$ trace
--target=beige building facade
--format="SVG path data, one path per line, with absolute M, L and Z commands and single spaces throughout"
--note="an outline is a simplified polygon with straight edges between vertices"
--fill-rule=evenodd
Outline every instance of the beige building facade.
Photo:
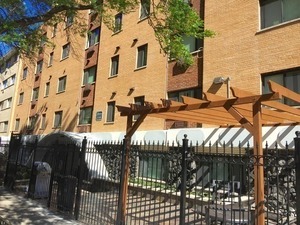
M 57 24 L 53 27 L 43 28 L 46 36 L 54 43 L 51 46 L 41 43 L 41 47 L 44 51 L 39 52 L 37 58 L 31 59 L 24 57 L 23 67 L 19 77 L 20 80 L 17 91 L 18 99 L 14 115 L 14 127 L 13 131 L 29 134 L 47 134 L 58 130 L 71 131 L 76 131 L 79 110 L 80 90 L 84 65 L 84 48 L 86 40 L 78 34 L 72 32 L 72 20 L 66 20 L 66 23 Z
M 166 86 L 167 64 L 166 57 L 161 53 L 159 45 L 155 38 L 154 33 L 147 22 L 147 15 L 141 15 L 141 6 L 134 12 L 124 15 L 116 12 L 116 20 L 120 25 L 114 30 L 108 29 L 103 23 L 99 23 L 96 15 L 89 11 L 84 11 L 81 17 L 86 19 L 88 31 L 85 37 L 74 32 L 72 23 L 67 25 L 68 20 L 66 17 L 66 23 L 58 24 L 53 27 L 43 27 L 45 34 L 52 41 L 53 45 L 40 44 L 43 49 L 38 55 L 36 59 L 29 59 L 24 56 L 24 62 L 19 76 L 20 80 L 16 94 L 18 99 L 13 118 L 13 131 L 22 133 L 43 135 L 58 131 L 80 132 L 107 132 L 125 130 L 126 126 L 126 118 L 120 117 L 115 105 L 127 105 L 131 103 L 144 104 L 145 101 L 158 101 L 166 96 Z M 146 119 L 141 129 L 164 129 L 164 119 Z
M 175 62 L 169 60 L 161 51 L 152 29 L 148 24 L 147 15 L 141 6 L 129 14 L 115 13 L 114 30 L 109 29 L 102 23 L 97 22 L 95 14 L 87 11 L 83 12 L 89 32 L 83 37 L 73 32 L 71 20 L 66 20 L 69 24 L 58 24 L 54 27 L 45 28 L 45 34 L 56 44 L 52 46 L 43 45 L 45 51 L 35 60 L 25 59 L 18 77 L 20 81 L 16 92 L 17 98 L 11 131 L 33 134 L 47 134 L 55 131 L 86 132 L 124 132 L 126 128 L 126 118 L 120 117 L 115 105 L 127 106 L 131 103 L 143 104 L 147 101 L 161 103 L 159 99 L 166 98 L 181 101 L 180 95 L 202 98 L 202 92 L 206 91 L 226 97 L 232 97 L 230 90 L 231 85 L 253 93 L 268 92 L 267 81 L 271 79 L 295 91 L 300 93 L 300 41 L 298 37 L 300 32 L 300 3 L 292 0 L 254 1 L 204 1 L 200 1 L 190 1 L 190 5 L 198 11 L 200 17 L 204 19 L 206 28 L 215 31 L 215 36 L 202 41 L 186 37 L 184 41 L 194 58 L 194 66 L 183 69 Z M 201 124 L 169 121 L 147 117 L 139 129 L 143 131 L 177 128 L 193 128 L 205 126 Z M 299 103 L 289 102 L 295 106 Z
M 10 136 L 10 133 L 13 128 L 12 117 L 14 110 L 14 106 L 16 103 L 16 97 L 15 93 L 16 93 L 17 80 L 17 76 L 19 73 L 21 66 L 21 61 L 16 51 L 12 50 L 5 55 L 2 59 L 0 63 L 0 136 L 2 139 L 6 139 L 6 137 Z
M 266 90 L 265 85 L 267 80 L 271 79 L 287 87 L 299 92 L 300 80 L 300 41 L 299 37 L 300 31 L 300 2 L 290 0 L 286 1 L 278 0 L 268 1 L 264 0 L 256 1 L 221 1 L 214 0 L 205 2 L 205 25 L 216 33 L 215 38 L 209 38 L 204 41 L 204 54 L 203 87 L 204 91 L 208 91 L 226 96 L 227 90 L 227 86 L 231 85 L 253 93 L 261 93 Z M 223 77 L 226 81 L 228 77 L 230 81 L 223 84 L 214 84 L 213 82 L 216 77 Z

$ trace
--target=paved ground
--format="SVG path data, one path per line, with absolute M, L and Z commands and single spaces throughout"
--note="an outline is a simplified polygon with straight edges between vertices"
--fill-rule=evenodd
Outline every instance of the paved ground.
M 19 194 L 12 193 L 8 192 L 2 187 L 0 187 L 0 224 L 4 224 L 1 222 L 1 218 L 5 220 L 5 222 L 10 222 L 7 224 L 16 225 L 48 225 L 63 225 L 67 224 L 78 225 L 82 223 L 80 223 L 64 216 L 58 213 L 53 212 L 47 209 L 41 202 L 29 199 L 24 197 Z

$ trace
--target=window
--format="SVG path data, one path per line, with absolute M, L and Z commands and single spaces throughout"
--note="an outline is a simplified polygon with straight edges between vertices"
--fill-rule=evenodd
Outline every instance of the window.
M 41 71 L 42 73 L 43 61 L 44 60 L 41 60 L 37 62 L 36 69 L 36 74 L 40 73 Z
M 37 100 L 39 95 L 39 87 L 33 89 L 32 97 L 32 101 Z
M 121 31 L 122 27 L 122 13 L 120 13 L 116 15 L 115 18 L 115 22 L 114 31 L 115 33 Z
M 49 96 L 50 84 L 50 82 L 47 82 L 45 85 L 45 92 L 44 97 L 45 97 Z
M 260 0 L 261 20 L 261 29 L 269 27 L 285 22 L 298 18 L 300 18 L 300 1 L 298 0 Z
M 16 75 L 15 74 L 9 78 L 9 84 L 10 86 L 15 84 L 15 79 Z
M 40 47 L 43 47 L 45 44 L 47 40 L 47 33 L 44 33 L 41 38 L 40 43 Z
M 22 104 L 24 100 L 24 92 L 23 92 L 19 94 L 19 99 L 18 104 Z
M 80 125 L 87 124 L 91 124 L 92 120 L 92 107 L 86 107 L 88 108 L 83 108 L 80 110 L 79 123 Z
M 8 87 L 8 83 L 7 79 L 5 80 L 3 80 L 3 89 L 4 89 Z
M 163 156 L 163 155 L 160 157 L 154 157 L 144 156 L 140 157 L 138 175 L 139 177 L 152 178 L 150 179 L 164 180 L 166 179 L 166 175 L 167 167 L 168 164 Z
M 0 132 L 7 132 L 8 128 L 8 121 L 3 121 L 5 122 L 1 122 L 0 125 Z
M 26 78 L 28 74 L 28 68 L 27 67 L 23 69 L 23 72 L 22 79 L 26 79 Z
M 61 92 L 65 91 L 66 87 L 66 81 L 67 77 L 65 76 L 60 78 L 59 77 L 58 86 L 58 91 L 56 92 Z
M 144 105 L 144 101 L 145 97 L 143 96 L 138 96 L 140 97 L 135 97 L 134 99 L 134 103 L 137 105 L 143 106 Z M 134 118 L 132 119 L 137 120 L 138 119 L 139 115 L 134 115 Z
M 96 72 L 96 68 L 95 66 L 90 68 L 89 68 L 85 70 L 84 69 L 83 85 L 87 84 L 91 84 L 91 83 L 95 82 Z
M 9 99 L 5 99 L 5 100 L 0 102 L 0 110 L 4 110 L 10 108 L 11 107 L 12 99 L 13 98 L 7 98 Z
M 94 45 L 99 42 L 100 34 L 100 29 L 98 28 L 96 29 L 95 29 L 91 31 L 88 34 L 87 46 L 86 46 L 87 48 Z
M 40 129 L 45 129 L 46 127 L 46 114 L 42 114 L 41 123 L 41 125 Z
M 20 124 L 20 119 L 16 119 L 15 122 L 15 126 L 14 130 L 17 131 L 19 130 Z
M 183 43 L 185 46 L 189 51 L 190 52 L 192 52 L 197 51 L 200 47 L 200 40 L 195 38 L 196 37 L 183 36 Z
M 3 88 L 8 88 L 10 86 L 14 85 L 15 81 L 15 79 L 16 75 L 14 73 L 14 75 L 10 77 L 3 81 Z
M 73 24 L 74 18 L 74 17 L 70 15 L 66 17 L 65 26 L 65 27 L 69 27 L 70 26 Z
M 300 93 L 300 69 L 296 69 L 298 70 L 286 71 L 280 73 L 276 73 L 268 75 L 263 75 L 262 78 L 262 93 L 268 93 L 270 92 L 268 84 L 268 81 L 271 80 L 293 91 L 297 93 Z M 283 98 L 283 103 L 293 106 L 299 105 L 298 103 L 287 98 Z
M 171 100 L 182 102 L 182 100 L 181 96 L 185 96 L 189 97 L 198 98 L 200 99 L 201 98 L 201 94 L 200 89 L 188 89 L 190 90 L 185 90 L 174 92 L 168 93 L 168 99 Z
M 112 57 L 111 60 L 111 69 L 110 76 L 116 76 L 118 74 L 119 62 L 119 55 Z
M 54 51 L 53 53 L 52 51 L 49 55 L 49 57 L 48 66 L 52 66 L 53 62 Z
M 147 44 L 139 47 L 138 46 L 137 59 L 137 68 L 143 67 L 147 65 L 147 50 L 148 46 Z
M 140 19 L 143 19 L 149 16 L 150 10 L 150 0 L 141 0 L 140 16 Z
M 64 45 L 62 49 L 62 59 L 64 59 L 68 57 L 69 56 L 70 48 L 70 43 L 69 43 L 65 45 Z
M 10 108 L 11 107 L 12 99 L 13 98 L 8 98 L 6 101 L 6 108 Z
M 107 105 L 107 115 L 106 122 L 114 122 L 115 110 L 115 101 L 111 102 L 108 102 Z
M 54 24 L 53 26 L 52 33 L 52 37 L 56 36 L 57 30 L 57 24 Z
M 61 111 L 57 111 L 59 112 L 55 112 L 54 123 L 54 128 L 56 128 L 61 127 L 62 121 L 62 116 L 63 112 Z
M 34 129 L 36 123 L 37 117 L 35 116 L 31 116 L 30 118 L 29 116 L 28 129 Z

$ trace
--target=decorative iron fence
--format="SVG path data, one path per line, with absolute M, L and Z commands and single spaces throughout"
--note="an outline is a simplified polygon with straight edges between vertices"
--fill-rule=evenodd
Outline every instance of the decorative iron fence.
M 0 186 L 4 185 L 3 184 L 6 168 L 8 158 L 9 144 L 0 143 Z
M 295 150 L 289 149 L 269 148 L 267 144 L 264 150 L 263 165 L 258 165 L 259 159 L 253 155 L 253 149 L 214 144 L 204 145 L 194 145 L 185 138 L 182 143 L 132 143 L 129 158 L 129 178 L 125 220 L 121 224 L 210 224 L 216 223 L 243 224 L 255 224 L 255 217 L 255 166 L 264 166 L 265 214 L 266 224 L 296 224 L 297 217 L 296 176 Z M 49 195 L 48 206 L 55 210 L 59 210 L 72 215 L 77 219 L 86 224 L 120 224 L 118 220 L 119 207 L 124 196 L 120 190 L 123 173 L 121 167 L 125 149 L 121 142 L 88 142 L 85 138 L 82 143 L 75 143 L 55 144 L 49 147 L 38 147 L 32 157 L 31 163 L 37 157 L 50 165 L 52 170 L 49 185 Z M 32 175 L 29 183 L 37 185 L 33 180 Z

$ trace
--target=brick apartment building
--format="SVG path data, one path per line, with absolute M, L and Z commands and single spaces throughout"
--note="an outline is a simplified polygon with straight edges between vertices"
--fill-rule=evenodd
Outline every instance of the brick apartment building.
M 15 92 L 17 84 L 17 76 L 21 67 L 21 62 L 16 51 L 11 51 L 5 55 L 0 62 L 0 136 L 6 137 L 10 135 L 10 131 L 12 130 L 13 123 L 11 122 L 13 113 L 14 107 L 16 100 Z M 4 141 L 4 138 L 1 139 Z
M 13 118 L 13 131 L 22 131 L 26 133 L 45 134 L 58 130 L 77 132 L 102 132 L 125 131 L 126 119 L 119 116 L 114 105 L 127 105 L 131 103 L 143 104 L 144 101 L 159 102 L 162 97 L 180 101 L 181 94 L 202 99 L 202 91 L 206 91 L 230 98 L 230 85 L 255 93 L 267 92 L 266 80 L 271 79 L 295 91 L 300 92 L 300 38 L 300 2 L 295 0 L 247 1 L 192 0 L 188 2 L 199 12 L 199 16 L 204 19 L 206 28 L 214 31 L 216 35 L 203 41 L 185 37 L 184 42 L 190 50 L 195 62 L 191 67 L 184 69 L 176 62 L 168 60 L 161 52 L 152 30 L 147 22 L 147 15 L 140 6 L 135 12 L 124 15 L 118 12 L 115 16 L 115 30 L 111 31 L 104 24 L 97 24 L 93 13 L 87 12 L 85 16 L 90 31 L 85 38 L 72 32 L 72 19 L 66 20 L 66 24 L 45 28 L 45 34 L 54 41 L 55 47 L 47 47 L 35 62 L 24 60 L 17 93 L 18 99 Z M 172 128 L 199 127 L 203 125 L 191 123 L 166 121 L 160 119 L 146 118 L 139 130 L 159 130 Z
M 40 43 L 43 49 L 35 60 L 25 58 L 20 76 L 20 83 L 17 91 L 18 99 L 13 120 L 15 125 L 12 130 L 28 134 L 47 134 L 59 130 L 73 132 L 102 132 L 124 130 L 126 126 L 126 119 L 119 117 L 114 105 L 126 105 L 130 103 L 137 103 L 141 104 L 145 101 L 158 101 L 166 96 L 166 87 L 167 63 L 166 58 L 160 51 L 160 47 L 154 36 L 154 32 L 147 22 L 147 16 L 142 11 L 142 6 L 134 12 L 124 15 L 118 12 L 115 16 L 116 28 L 112 31 L 96 19 L 97 15 L 89 11 L 83 12 L 81 18 L 85 18 L 89 30 L 85 38 L 74 32 L 72 18 L 66 18 L 65 23 L 58 24 L 53 27 L 43 27 L 45 34 L 54 43 L 53 47 Z M 164 129 L 164 121 L 160 119 L 146 119 L 142 129 Z

